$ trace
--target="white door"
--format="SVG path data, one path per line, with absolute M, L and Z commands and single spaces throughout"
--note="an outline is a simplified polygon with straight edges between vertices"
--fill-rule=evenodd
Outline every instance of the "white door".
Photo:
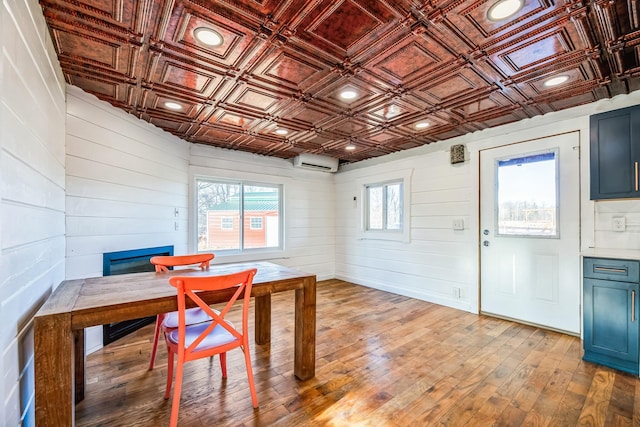
M 481 312 L 522 321 L 572 333 L 580 333 L 579 187 L 579 134 L 575 132 L 480 151 Z

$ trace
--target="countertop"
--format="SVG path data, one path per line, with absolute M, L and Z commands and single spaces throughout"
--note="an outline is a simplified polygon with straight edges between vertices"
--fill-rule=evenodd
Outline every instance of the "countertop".
M 617 259 L 640 260 L 640 250 L 611 249 L 601 248 L 590 248 L 580 253 L 584 257 L 591 257 L 602 258 Z

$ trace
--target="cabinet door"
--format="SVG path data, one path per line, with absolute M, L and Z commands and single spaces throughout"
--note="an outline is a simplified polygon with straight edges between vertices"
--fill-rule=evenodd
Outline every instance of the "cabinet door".
M 631 107 L 591 116 L 590 121 L 590 147 L 591 199 L 633 198 L 640 197 L 638 177 L 638 169 L 640 138 L 638 119 L 640 118 L 640 107 Z
M 585 359 L 637 374 L 638 370 L 638 358 L 639 350 L 638 345 L 639 327 L 637 303 L 639 285 L 633 283 L 584 278 L 584 341 Z

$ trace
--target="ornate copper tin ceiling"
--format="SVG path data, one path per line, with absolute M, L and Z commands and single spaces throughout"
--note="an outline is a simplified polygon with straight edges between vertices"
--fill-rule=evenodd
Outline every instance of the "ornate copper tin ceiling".
M 617 95 L 640 89 L 640 36 L 638 0 L 526 0 L 523 8 L 510 19 L 494 23 L 486 14 L 496 0 L 194 0 L 40 0 L 66 80 L 108 102 L 187 141 L 284 158 L 307 152 L 340 158 L 342 162 L 353 162 Z M 224 38 L 218 47 L 205 46 L 194 37 L 195 28 L 212 28 Z M 344 86 L 358 91 L 359 97 L 349 103 L 338 96 Z M 568 75 L 569 81 L 553 88 L 543 85 L 548 77 Z M 175 112 L 164 105 L 169 100 L 183 107 Z M 415 129 L 416 122 L 429 122 L 425 129 Z M 275 134 L 277 128 L 288 130 L 286 135 Z M 356 150 L 345 151 L 347 144 L 355 144 Z

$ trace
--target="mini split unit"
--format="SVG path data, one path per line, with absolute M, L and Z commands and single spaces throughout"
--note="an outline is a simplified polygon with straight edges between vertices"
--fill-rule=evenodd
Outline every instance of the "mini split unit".
M 294 167 L 309 169 L 327 172 L 337 172 L 339 163 L 338 159 L 326 156 L 309 154 L 300 154 L 293 159 L 293 163 Z

